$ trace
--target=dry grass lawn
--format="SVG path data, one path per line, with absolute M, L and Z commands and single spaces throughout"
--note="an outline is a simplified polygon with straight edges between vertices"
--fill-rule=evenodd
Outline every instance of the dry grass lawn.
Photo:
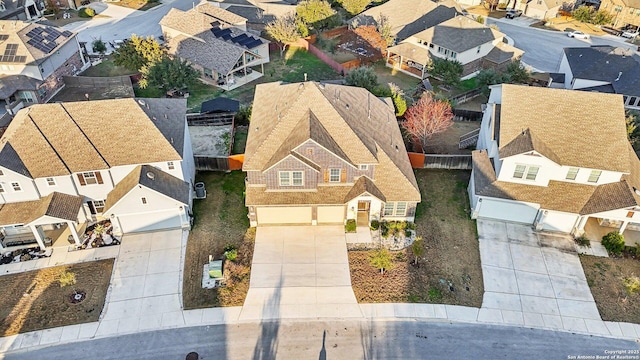
M 119 0 L 121 1 L 111 2 L 111 4 L 126 7 L 136 10 L 145 11 L 157 6 L 161 5 L 161 1 L 150 2 L 146 0 Z
M 0 276 L 0 289 L 2 289 L 2 302 L 0 302 L 0 336 L 6 336 L 38 330 L 97 321 L 104 306 L 106 293 L 110 282 L 114 262 L 113 258 L 105 260 L 53 267 L 21 273 Z M 59 281 L 60 275 L 65 271 L 75 273 L 77 284 L 61 287 Z M 86 298 L 78 304 L 72 304 L 70 298 L 74 291 L 86 292 Z
M 220 306 L 242 306 L 249 287 L 250 269 L 253 254 L 255 231 L 249 228 L 246 208 L 244 204 L 244 173 L 240 171 L 235 171 L 230 173 L 218 172 L 202 172 L 197 175 L 197 181 L 202 181 L 206 183 L 207 198 L 202 200 L 194 200 L 195 223 L 188 240 L 185 263 L 183 289 L 183 299 L 185 309 L 189 309 Z M 219 258 L 224 252 L 223 248 L 229 244 L 234 244 L 238 249 L 238 258 L 234 261 L 225 261 L 224 270 L 227 281 L 226 287 L 215 289 L 203 289 L 201 285 L 203 265 L 208 262 L 209 255 Z
M 596 36 L 606 35 L 607 33 L 603 31 L 594 25 L 593 24 L 583 23 L 576 20 L 571 17 L 563 16 L 555 18 L 549 19 L 543 28 L 560 31 L 566 32 L 575 31 L 579 31 Z
M 459 149 L 458 146 L 460 136 L 470 132 L 479 128 L 482 122 L 478 121 L 455 121 L 453 126 L 446 130 L 445 132 L 435 135 L 427 147 L 425 152 L 429 154 L 471 154 L 471 149 Z
M 410 249 L 392 253 L 395 266 L 383 275 L 369 264 L 370 251 L 349 251 L 352 284 L 357 300 L 362 303 L 379 302 L 400 302 L 439 303 L 480 307 L 484 290 L 475 222 L 469 219 L 469 208 L 466 190 L 470 175 L 470 171 L 438 171 L 421 169 L 415 171 L 424 201 L 418 207 L 416 216 L 417 232 L 424 240 L 424 253 L 417 268 L 410 264 L 413 255 Z M 454 288 L 450 290 L 449 283 Z
M 606 258 L 582 255 L 580 258 L 591 292 L 594 298 L 602 319 L 606 321 L 620 321 L 625 322 L 640 323 L 640 292 L 629 293 L 624 284 L 625 279 L 629 279 L 640 276 L 640 260 L 629 258 Z

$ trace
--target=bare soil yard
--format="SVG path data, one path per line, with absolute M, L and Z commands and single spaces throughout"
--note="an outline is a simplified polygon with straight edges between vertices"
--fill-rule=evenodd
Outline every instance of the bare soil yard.
M 185 309 L 189 309 L 220 306 L 242 306 L 249 287 L 250 269 L 253 253 L 255 234 L 255 230 L 249 228 L 246 208 L 244 204 L 244 173 L 240 171 L 235 171 L 230 173 L 218 172 L 203 172 L 196 175 L 197 181 L 204 181 L 207 192 L 207 198 L 202 200 L 194 200 L 195 223 L 188 239 L 185 262 L 183 289 L 183 299 Z M 227 281 L 226 287 L 214 289 L 202 289 L 203 265 L 207 263 L 210 254 L 217 258 L 222 257 L 224 246 L 231 244 L 238 248 L 238 255 L 235 261 L 225 261 L 224 270 Z
M 590 288 L 601 316 L 604 321 L 620 321 L 625 322 L 640 323 L 640 292 L 636 292 L 630 293 L 625 286 L 625 279 L 631 279 L 632 284 L 633 278 L 640 276 L 640 260 L 629 258 L 606 258 L 582 255 L 581 254 L 580 259 Z
M 409 263 L 414 259 L 410 249 L 392 253 L 394 266 L 382 276 L 369 262 L 370 251 L 350 251 L 349 256 L 352 284 L 357 300 L 362 303 L 379 302 L 402 302 L 439 303 L 480 307 L 484 290 L 475 221 L 469 219 L 469 208 L 466 190 L 470 175 L 470 171 L 438 171 L 421 169 L 416 171 L 416 176 L 423 198 L 416 214 L 417 234 L 424 239 L 424 253 L 417 268 Z
M 39 270 L 0 276 L 0 289 L 2 289 L 2 302 L 0 302 L 0 336 L 6 336 L 43 329 L 97 321 L 104 306 L 106 293 L 110 282 L 114 259 L 103 260 L 70 265 L 52 267 Z M 63 287 L 59 284 L 60 275 L 66 271 L 74 273 L 76 278 L 76 284 Z M 83 301 L 76 304 L 71 303 L 70 298 L 75 291 L 86 293 L 86 297 Z
M 426 150 L 425 153 L 432 154 L 471 154 L 471 149 L 459 149 L 458 146 L 459 139 L 461 135 L 468 133 L 479 128 L 481 124 L 479 121 L 455 121 L 453 126 L 448 129 L 444 132 L 434 136 Z

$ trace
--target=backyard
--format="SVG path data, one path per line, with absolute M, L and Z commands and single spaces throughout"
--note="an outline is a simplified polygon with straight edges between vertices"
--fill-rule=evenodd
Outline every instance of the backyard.
M 104 307 L 105 298 L 111 277 L 114 259 L 108 259 L 71 265 L 51 267 L 43 269 L 14 274 L 0 276 L 0 286 L 3 290 L 3 298 L 0 304 L 0 336 L 6 336 L 43 329 L 97 321 Z M 65 272 L 75 273 L 76 284 L 62 287 L 59 282 L 61 275 Z M 75 304 L 70 301 L 75 291 L 84 292 L 86 296 L 83 301 Z
M 196 181 L 204 181 L 207 192 L 207 199 L 194 200 L 194 213 L 195 221 L 188 240 L 185 261 L 183 292 L 184 309 L 189 309 L 220 306 L 242 306 L 249 287 L 251 261 L 252 261 L 255 233 L 255 229 L 249 229 L 246 207 L 244 205 L 244 173 L 240 171 L 234 171 L 230 173 L 216 172 L 202 172 L 197 174 Z M 226 287 L 212 289 L 202 289 L 203 265 L 207 263 L 209 255 L 213 255 L 216 259 L 221 257 L 226 245 L 232 245 L 238 249 L 237 259 L 233 261 L 225 260 L 224 271 L 226 279 Z
M 481 306 L 484 289 L 475 221 L 469 219 L 469 208 L 466 190 L 470 175 L 470 171 L 455 171 L 418 169 L 415 173 L 423 198 L 416 211 L 417 235 L 423 238 L 424 252 L 417 268 L 409 263 L 414 257 L 410 248 L 392 253 L 393 267 L 383 275 L 369 263 L 370 251 L 349 251 L 352 284 L 357 300 L 362 303 L 393 302 L 441 303 L 477 307 Z
M 640 277 L 640 260 L 631 258 L 607 258 L 582 255 L 580 257 L 587 281 L 603 321 L 616 321 L 640 323 Z
M 133 9 L 136 10 L 145 11 L 162 4 L 159 0 L 120 0 L 116 2 L 112 2 L 112 4 Z

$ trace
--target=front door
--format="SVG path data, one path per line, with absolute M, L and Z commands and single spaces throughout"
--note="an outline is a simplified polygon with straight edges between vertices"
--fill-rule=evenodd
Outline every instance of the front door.
M 357 223 L 360 226 L 368 226 L 369 224 L 369 217 L 370 201 L 358 201 Z

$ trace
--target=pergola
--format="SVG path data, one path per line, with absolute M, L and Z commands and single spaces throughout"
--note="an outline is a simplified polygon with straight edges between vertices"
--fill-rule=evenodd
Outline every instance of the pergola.
M 0 229 L 6 234 L 0 243 L 0 249 L 6 247 L 5 244 L 11 241 L 13 237 L 17 239 L 28 237 L 35 239 L 40 248 L 44 250 L 46 247 L 43 225 L 51 225 L 65 223 L 68 225 L 74 240 L 77 245 L 81 244 L 76 228 L 76 226 L 80 221 L 83 199 L 83 197 L 55 192 L 39 200 L 4 204 L 0 208 Z M 26 232 L 17 235 L 7 234 L 6 228 L 28 228 L 32 231 L 33 238 Z

